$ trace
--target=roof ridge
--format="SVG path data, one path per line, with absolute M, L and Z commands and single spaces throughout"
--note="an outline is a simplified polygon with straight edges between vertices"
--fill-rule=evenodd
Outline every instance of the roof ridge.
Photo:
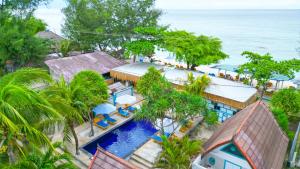
M 255 109 L 256 109 L 258 105 L 261 105 L 259 104 L 263 101 L 259 100 L 261 101 L 257 101 L 253 107 L 249 112 L 245 119 L 244 119 L 239 127 L 236 131 L 236 132 L 233 136 L 233 138 L 240 133 L 240 132 L 242 128 L 245 124 L 249 118 L 253 113 Z

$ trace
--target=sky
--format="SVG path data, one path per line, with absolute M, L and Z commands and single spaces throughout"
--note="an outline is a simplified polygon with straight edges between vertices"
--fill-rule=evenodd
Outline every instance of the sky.
M 300 9 L 300 0 L 156 0 L 156 6 L 161 9 Z M 62 8 L 64 5 L 64 0 L 50 0 L 50 5 L 48 5 L 48 8 Z

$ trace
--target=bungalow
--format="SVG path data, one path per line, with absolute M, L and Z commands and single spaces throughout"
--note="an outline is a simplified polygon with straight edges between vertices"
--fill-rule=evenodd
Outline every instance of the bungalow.
M 49 67 L 50 73 L 55 80 L 58 80 L 62 75 L 66 80 L 67 82 L 71 81 L 74 76 L 81 71 L 86 70 L 93 70 L 104 76 L 107 80 L 110 76 L 110 70 L 119 66 L 126 64 L 126 62 L 124 61 L 119 60 L 103 52 L 97 51 L 95 52 L 82 54 L 70 57 L 66 57 L 62 58 L 49 60 L 45 61 L 45 64 Z
M 204 145 L 204 152 L 196 158 L 192 165 L 192 169 L 271 169 L 282 169 L 289 140 L 282 130 L 281 130 L 269 109 L 263 102 L 258 101 L 258 102 L 252 104 L 241 111 L 238 114 L 224 122 L 212 136 Z
M 240 110 L 244 108 L 254 102 L 255 102 L 257 90 L 253 87 L 232 81 L 216 77 L 211 77 L 211 83 L 206 89 L 204 93 L 205 98 L 208 100 L 208 104 L 209 108 L 215 110 L 219 115 L 219 121 L 222 122 L 229 118 L 235 114 Z M 183 88 L 187 81 L 187 73 L 192 72 L 195 77 L 204 75 L 200 73 L 192 71 L 173 69 L 170 69 L 164 66 L 154 64 L 150 63 L 134 63 L 125 65 L 115 68 L 110 71 L 112 77 L 119 80 L 132 82 L 134 84 L 138 81 L 140 77 L 144 75 L 149 67 L 152 66 L 161 71 L 168 81 L 170 81 L 176 88 L 181 89 Z

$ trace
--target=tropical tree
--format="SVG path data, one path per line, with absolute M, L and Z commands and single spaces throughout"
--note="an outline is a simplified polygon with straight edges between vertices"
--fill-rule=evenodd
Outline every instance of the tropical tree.
M 54 149 L 49 149 L 49 148 L 44 151 L 37 147 L 34 147 L 32 151 L 29 153 L 25 155 L 25 157 L 15 164 L 8 166 L 3 166 L 3 169 L 20 169 L 24 168 L 37 169 L 77 169 L 77 168 L 72 162 L 72 157 L 69 153 L 65 152 L 60 153 L 55 151 Z M 61 143 L 54 143 L 53 146 L 55 148 L 59 148 L 61 145 Z
M 62 117 L 53 109 L 47 100 L 40 96 L 32 87 L 36 84 L 48 83 L 51 79 L 46 71 L 39 69 L 27 68 L 29 69 L 21 69 L 13 73 L 8 74 L 0 78 L 0 149 L 4 150 L 0 156 L 2 157 L 1 162 L 9 161 L 9 162 L 14 164 L 27 148 L 33 145 L 53 148 L 46 134 L 49 130 L 62 122 Z
M 206 123 L 209 127 L 214 126 L 217 124 L 218 124 L 218 113 L 214 111 L 209 111 L 208 113 L 204 114 L 204 119 Z
M 94 136 L 93 119 L 93 114 L 92 109 L 99 104 L 106 103 L 109 97 L 107 84 L 102 76 L 97 73 L 98 72 L 88 70 L 86 71 L 82 71 L 75 75 L 73 79 L 70 83 L 71 91 L 77 91 L 73 93 L 73 97 L 75 98 L 76 102 L 83 103 L 85 107 L 84 116 L 88 119 L 89 119 L 91 129 L 90 136 Z
M 79 43 L 84 51 L 98 49 L 108 52 L 115 56 L 123 57 L 125 52 L 124 47 L 126 43 L 134 39 L 135 32 L 135 28 L 140 27 L 157 27 L 157 18 L 161 15 L 161 11 L 154 9 L 154 4 L 155 0 L 147 0 L 143 1 L 137 0 L 116 0 L 104 1 L 82 0 L 67 0 L 67 7 L 63 9 L 66 19 L 63 29 L 64 34 L 71 40 Z
M 251 79 L 256 79 L 258 83 L 257 84 L 258 87 L 261 88 L 261 98 L 260 96 L 261 100 L 267 88 L 267 84 L 274 75 L 279 74 L 284 75 L 290 78 L 294 78 L 296 72 L 300 70 L 300 60 L 294 59 L 290 60 L 278 61 L 274 61 L 271 55 L 269 54 L 262 55 L 255 53 L 247 51 L 246 51 L 241 54 L 250 60 L 248 62 L 244 64 L 239 68 L 239 72 L 242 73 L 246 73 L 251 75 Z
M 291 115 L 295 115 L 299 114 L 300 110 L 300 92 L 295 89 L 282 89 L 274 93 L 271 99 L 271 103 L 272 107 L 277 107 L 283 110 L 286 114 Z
M 84 119 L 83 118 L 83 113 L 86 109 L 84 103 L 80 101 L 79 102 L 75 96 L 75 95 L 78 89 L 79 88 L 71 88 L 71 86 L 67 83 L 66 82 L 63 77 L 59 81 L 48 87 L 41 92 L 41 95 L 48 100 L 48 101 L 64 118 L 64 139 L 62 140 L 66 141 L 71 142 L 71 136 L 73 136 L 75 142 L 76 154 L 79 155 L 79 144 L 77 135 L 75 131 L 75 125 L 83 123 Z
M 211 80 L 207 75 L 198 76 L 196 79 L 191 71 L 188 75 L 188 82 L 185 87 L 185 90 L 191 94 L 202 95 L 206 88 L 210 84 Z
M 15 67 L 32 65 L 33 64 L 39 64 L 41 60 L 45 57 L 49 50 L 49 45 L 48 41 L 41 39 L 35 35 L 40 31 L 45 30 L 46 26 L 41 20 L 37 19 L 33 16 L 33 11 L 41 4 L 45 3 L 45 0 L 37 1 L 39 0 L 29 0 L 23 1 L 11 0 L 1 1 L 0 16 L 0 56 L 0 66 L 4 66 L 6 63 L 13 64 Z
M 162 48 L 168 51 L 174 53 L 177 61 L 183 61 L 187 63 L 187 69 L 193 69 L 197 66 L 205 64 L 209 64 L 216 63 L 220 60 L 224 59 L 229 56 L 222 52 L 222 43 L 220 39 L 214 37 L 210 37 L 202 35 L 200 36 L 196 36 L 192 33 L 184 31 L 168 31 L 164 33 Z
M 192 161 L 193 156 L 197 155 L 202 152 L 202 142 L 199 140 L 191 140 L 190 141 L 188 137 L 184 137 L 182 140 L 176 139 L 168 140 L 167 138 L 163 137 L 163 150 L 158 161 L 155 166 L 155 167 L 159 168 L 170 169 L 189 169 Z
M 140 56 L 140 55 L 149 57 L 150 59 L 155 53 L 155 49 L 159 48 L 163 42 L 163 34 L 166 29 L 166 27 L 139 27 L 134 29 L 136 35 L 135 39 L 133 39 L 129 42 L 125 44 L 125 55 L 129 57 L 133 55 L 133 62 L 137 61 L 136 60 L 136 56 Z
M 199 116 L 207 111 L 206 101 L 198 95 L 192 95 L 185 92 L 180 92 L 176 91 L 166 79 L 162 77 L 159 71 L 153 68 L 149 68 L 149 72 L 148 72 L 138 81 L 137 86 L 137 90 L 142 94 L 145 99 L 142 105 L 140 110 L 136 114 L 136 119 L 145 119 L 151 121 L 154 125 L 160 129 L 161 133 L 165 134 L 164 128 L 169 126 L 173 126 L 173 132 L 181 125 L 186 122 L 195 117 Z M 167 117 L 171 117 L 171 124 L 164 124 L 164 119 Z

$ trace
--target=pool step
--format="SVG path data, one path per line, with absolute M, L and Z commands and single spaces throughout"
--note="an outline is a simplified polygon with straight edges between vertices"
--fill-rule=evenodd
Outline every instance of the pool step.
M 141 167 L 143 169 L 149 169 L 153 168 L 153 164 L 146 160 L 142 158 L 137 155 L 134 154 L 131 156 L 129 161 L 134 163 L 134 164 L 138 163 L 140 165 L 137 167 Z

